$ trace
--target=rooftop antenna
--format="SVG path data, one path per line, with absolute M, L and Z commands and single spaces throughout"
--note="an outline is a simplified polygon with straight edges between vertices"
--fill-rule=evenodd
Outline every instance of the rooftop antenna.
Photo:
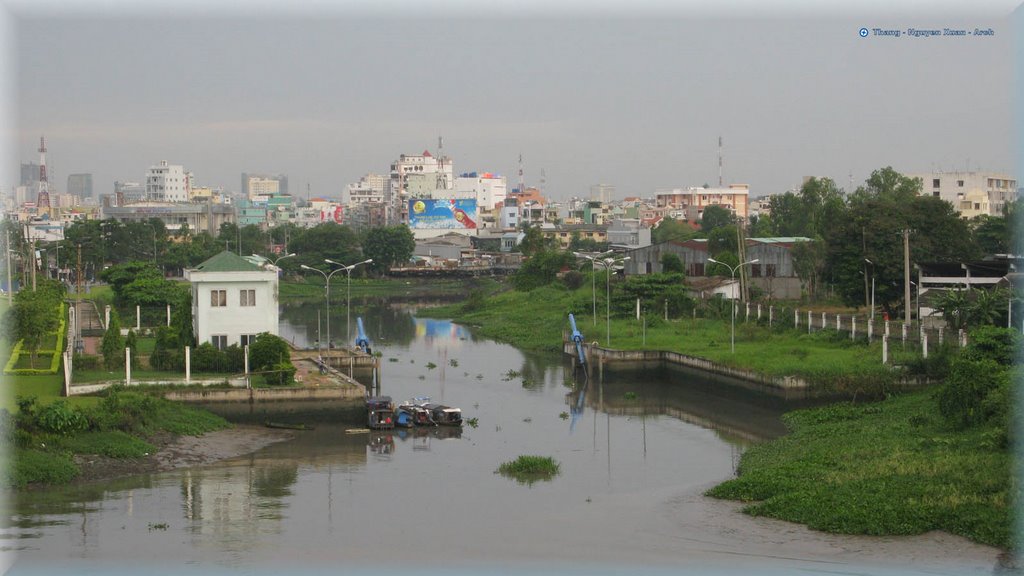
M 311 204 L 310 203 L 310 185 L 307 181 L 307 205 Z
M 544 169 L 542 168 L 540 171 L 540 190 L 542 194 L 544 193 L 546 182 L 546 174 Z
M 718 184 L 719 188 L 723 188 L 723 180 L 722 169 L 723 163 L 722 154 L 723 140 L 721 136 L 719 136 L 718 141 L 719 152 L 718 157 L 718 165 L 719 171 Z

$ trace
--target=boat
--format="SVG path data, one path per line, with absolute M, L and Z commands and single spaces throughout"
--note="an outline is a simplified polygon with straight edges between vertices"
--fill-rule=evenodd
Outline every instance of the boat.
M 379 397 L 369 397 L 366 401 L 368 413 L 368 427 L 372 429 L 392 429 L 395 425 L 395 411 L 394 404 L 389 396 L 381 396 Z
M 447 406 L 442 404 L 432 403 L 426 403 L 421 406 L 430 412 L 431 418 L 437 425 L 444 426 L 462 426 L 462 418 L 461 409 Z
M 405 401 L 399 405 L 396 411 L 396 425 L 402 427 L 425 426 L 434 426 L 437 424 L 432 420 L 430 412 L 422 406 L 430 400 L 428 397 L 418 397 Z

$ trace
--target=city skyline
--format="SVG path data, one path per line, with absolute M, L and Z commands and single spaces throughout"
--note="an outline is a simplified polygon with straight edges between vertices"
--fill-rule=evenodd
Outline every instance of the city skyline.
M 990 8 L 981 15 L 915 16 L 899 12 L 753 20 L 703 18 L 683 12 L 655 20 L 648 9 L 635 18 L 570 19 L 556 12 L 511 19 L 480 17 L 448 20 L 327 10 L 320 20 L 300 12 L 275 19 L 228 19 L 222 14 L 136 14 L 114 20 L 98 9 L 63 15 L 25 10 L 11 19 L 16 131 L 1 187 L 16 186 L 17 162 L 36 162 L 38 137 L 46 135 L 51 180 L 60 183 L 71 173 L 93 173 L 95 194 L 112 193 L 114 181 L 142 180 L 148 167 L 165 160 L 195 174 L 196 184 L 236 191 L 241 172 L 288 174 L 293 195 L 340 197 L 346 186 L 368 173 L 384 174 L 400 154 L 436 153 L 439 135 L 458 172 L 494 172 L 506 177 L 510 189 L 518 184 L 518 155 L 523 154 L 525 184 L 538 187 L 544 169 L 547 193 L 556 200 L 588 196 L 592 184 L 613 184 L 617 197 L 652 195 L 656 189 L 718 184 L 718 137 L 724 138 L 723 184 L 748 183 L 754 197 L 798 188 L 804 175 L 830 177 L 846 189 L 858 186 L 876 169 L 891 165 L 902 173 L 975 169 L 1014 174 L 1012 19 Z M 903 29 L 936 27 L 992 28 L 994 36 L 963 38 L 859 37 L 859 28 Z

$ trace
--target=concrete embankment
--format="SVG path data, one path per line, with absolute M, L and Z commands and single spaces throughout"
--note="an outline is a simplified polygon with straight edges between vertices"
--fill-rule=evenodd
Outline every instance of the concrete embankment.
M 607 365 L 625 366 L 623 365 L 654 366 L 666 364 L 699 371 L 707 378 L 726 385 L 737 386 L 780 397 L 786 399 L 802 399 L 822 397 L 833 394 L 800 378 L 788 377 L 774 377 L 747 370 L 724 366 L 706 359 L 669 351 L 641 350 L 616 350 L 603 348 L 588 344 L 584 348 L 590 371 L 601 371 Z M 564 352 L 575 359 L 576 355 L 575 345 L 568 341 L 564 346 Z
M 325 387 L 225 389 L 178 390 L 166 392 L 164 398 L 196 405 L 235 422 L 264 422 L 269 420 L 292 423 L 333 422 L 337 421 L 358 422 L 365 414 L 365 391 L 361 386 Z

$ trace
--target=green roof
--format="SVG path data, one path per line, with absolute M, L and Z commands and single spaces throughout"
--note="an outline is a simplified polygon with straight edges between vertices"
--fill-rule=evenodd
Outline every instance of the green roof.
M 225 250 L 198 265 L 194 270 L 204 272 L 245 272 L 260 271 L 263 269 L 256 265 L 232 252 Z

